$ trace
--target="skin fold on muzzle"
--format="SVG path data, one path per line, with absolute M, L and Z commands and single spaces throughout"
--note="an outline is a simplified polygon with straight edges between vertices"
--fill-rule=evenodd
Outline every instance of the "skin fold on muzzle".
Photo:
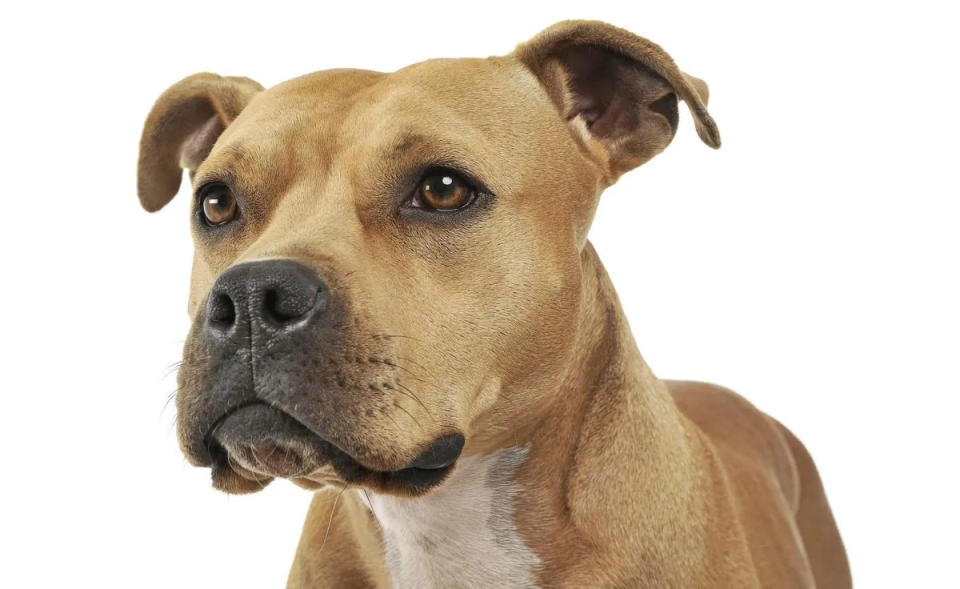
M 194 464 L 212 467 L 214 486 L 238 492 L 259 490 L 275 477 L 297 479 L 304 485 L 315 471 L 330 467 L 346 482 L 420 492 L 441 481 L 459 456 L 465 440 L 460 433 L 438 436 L 408 462 L 389 469 L 380 464 L 365 466 L 335 442 L 314 406 L 305 411 L 304 400 L 311 397 L 310 384 L 330 377 L 324 352 L 334 355 L 341 345 L 346 308 L 314 270 L 292 260 L 273 259 L 236 264 L 219 276 L 210 291 L 204 309 L 195 326 L 198 335 L 190 340 L 203 348 L 204 368 L 210 383 L 180 420 L 185 452 Z M 339 384 L 344 378 L 339 372 L 334 375 Z

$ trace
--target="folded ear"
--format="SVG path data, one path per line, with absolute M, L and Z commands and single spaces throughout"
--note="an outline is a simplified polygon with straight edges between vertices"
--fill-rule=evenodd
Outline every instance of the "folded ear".
M 677 99 L 685 101 L 694 118 L 698 134 L 705 143 L 715 148 L 720 146 L 719 132 L 706 107 L 708 92 L 705 82 L 681 72 L 670 56 L 657 45 L 630 32 L 598 21 L 565 21 L 553 25 L 516 49 L 514 55 L 537 76 L 564 119 L 572 126 L 576 136 L 604 169 L 611 182 L 627 171 L 645 162 L 664 149 L 674 137 L 678 120 Z
M 179 190 L 183 169 L 194 171 L 209 154 L 216 140 L 247 104 L 263 87 L 251 79 L 239 77 L 224 77 L 209 73 L 199 73 L 184 79 L 172 86 L 161 95 L 147 117 L 141 138 L 138 168 L 138 193 L 141 204 L 148 211 L 156 211 L 168 203 Z

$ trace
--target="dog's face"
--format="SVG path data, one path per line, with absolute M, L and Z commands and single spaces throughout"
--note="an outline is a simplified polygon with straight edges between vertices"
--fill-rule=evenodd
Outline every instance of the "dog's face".
M 390 74 L 345 69 L 314 73 L 262 91 L 253 81 L 202 74 L 184 80 L 161 97 L 147 121 L 141 148 L 140 196 L 147 209 L 159 209 L 177 190 L 181 166 L 191 170 L 195 195 L 192 218 L 195 252 L 189 310 L 193 320 L 178 378 L 178 431 L 183 451 L 194 464 L 212 467 L 215 487 L 234 492 L 257 490 L 278 475 L 309 487 L 337 479 L 387 492 L 418 494 L 441 482 L 462 452 L 484 452 L 504 444 L 535 423 L 559 388 L 577 336 L 576 319 L 581 299 L 580 255 L 599 192 L 622 172 L 652 157 L 669 143 L 677 125 L 677 95 L 691 104 L 702 136 L 718 141 L 705 107 L 703 84 L 679 73 L 668 58 L 629 33 L 596 23 L 565 23 L 548 30 L 507 57 L 427 61 Z

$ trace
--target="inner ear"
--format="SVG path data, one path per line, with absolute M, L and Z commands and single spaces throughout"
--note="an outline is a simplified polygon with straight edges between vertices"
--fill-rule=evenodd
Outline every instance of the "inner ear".
M 200 164 L 208 157 L 218 138 L 263 87 L 252 79 L 237 77 L 224 77 L 209 73 L 200 73 L 186 78 L 167 89 L 157 100 L 146 119 L 141 137 L 137 179 L 139 199 L 147 211 L 156 211 L 168 203 L 179 190 L 184 168 L 192 175 Z
M 567 121 L 576 124 L 576 118 L 580 118 L 591 139 L 602 143 L 609 157 L 610 171 L 615 176 L 646 161 L 664 149 L 675 135 L 678 122 L 677 97 L 671 85 L 645 65 L 611 51 L 594 46 L 572 45 L 560 49 L 551 57 L 549 66 L 558 69 L 562 89 L 553 96 Z
M 210 153 L 214 144 L 225 129 L 225 125 L 219 115 L 210 110 L 209 118 L 192 134 L 185 141 L 180 152 L 180 167 L 189 170 L 192 174 L 207 157 Z

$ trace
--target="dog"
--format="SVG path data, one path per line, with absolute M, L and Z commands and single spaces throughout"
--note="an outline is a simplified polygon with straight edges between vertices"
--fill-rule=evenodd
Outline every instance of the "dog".
M 316 72 L 266 89 L 251 79 L 200 73 L 178 82 L 161 95 L 146 119 L 140 146 L 137 193 L 144 208 L 156 212 L 178 192 L 185 168 L 195 188 L 191 222 L 195 248 L 188 308 L 192 321 L 178 375 L 177 430 L 181 450 L 193 465 L 211 468 L 213 487 L 233 494 L 257 491 L 279 476 L 315 492 L 287 585 L 300 587 L 851 587 L 847 558 L 816 469 L 804 447 L 787 429 L 733 392 L 707 383 L 660 381 L 641 358 L 610 280 L 586 236 L 602 190 L 667 147 L 679 126 L 678 102 L 684 102 L 704 143 L 719 148 L 720 134 L 707 109 L 707 84 L 682 72 L 658 44 L 597 21 L 565 21 L 548 28 L 503 57 L 429 60 L 389 74 L 345 69 Z

